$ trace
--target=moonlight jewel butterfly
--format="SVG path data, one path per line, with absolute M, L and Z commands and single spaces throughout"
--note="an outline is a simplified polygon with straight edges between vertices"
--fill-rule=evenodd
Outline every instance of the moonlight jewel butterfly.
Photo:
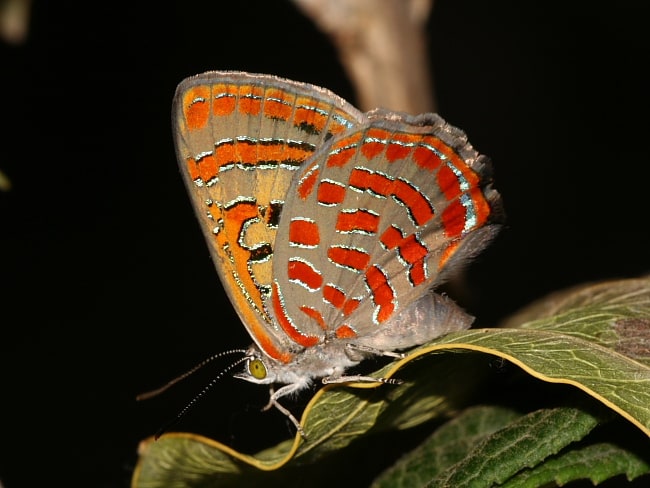
M 500 195 L 491 187 L 489 159 L 473 150 L 464 133 L 433 113 L 414 116 L 377 109 L 364 114 L 327 89 L 272 76 L 240 72 L 214 71 L 187 78 L 178 85 L 173 104 L 173 134 L 181 172 L 223 286 L 255 344 L 243 352 L 244 370 L 235 376 L 254 383 L 271 385 L 270 404 L 288 416 L 304 437 L 300 423 L 278 400 L 319 380 L 325 383 L 354 382 L 397 382 L 368 376 L 346 375 L 346 370 L 372 355 L 403 357 L 401 352 L 447 333 L 468 328 L 473 319 L 448 299 L 431 291 L 453 271 L 482 250 L 496 234 L 501 213 Z

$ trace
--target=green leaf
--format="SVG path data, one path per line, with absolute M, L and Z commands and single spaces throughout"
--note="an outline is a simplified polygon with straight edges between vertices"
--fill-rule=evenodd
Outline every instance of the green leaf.
M 438 429 L 415 449 L 405 455 L 394 465 L 379 476 L 372 485 L 373 488 L 391 487 L 412 487 L 423 486 L 446 469 L 459 462 L 483 439 L 506 426 L 513 421 L 521 417 L 520 413 L 504 407 L 492 406 L 477 406 L 468 409 Z
M 370 430 L 405 429 L 432 419 L 452 415 L 466 400 L 466 396 L 481 377 L 476 371 L 484 368 L 485 361 L 478 356 L 434 355 L 433 356 L 409 359 L 409 366 L 400 371 L 401 385 L 358 384 L 359 388 L 343 388 L 339 385 L 331 385 L 320 390 L 309 403 L 305 410 L 303 428 L 308 438 L 305 443 L 299 436 L 252 456 L 239 453 L 218 442 L 198 435 L 183 433 L 167 433 L 156 441 L 150 438 L 140 443 L 140 459 L 133 480 L 134 487 L 186 486 L 209 486 L 216 480 L 223 486 L 237 485 L 243 475 L 248 483 L 259 470 L 272 471 L 286 465 L 314 463 L 328 454 L 344 448 Z M 396 369 L 393 363 L 375 374 L 380 377 Z M 431 376 L 431 370 L 436 372 L 435 381 L 420 381 L 424 377 Z M 181 482 L 187 475 L 187 485 Z M 464 389 L 457 388 L 462 382 Z
M 451 334 L 412 351 L 407 358 L 395 362 L 375 373 L 378 378 L 396 376 L 406 381 L 401 385 L 357 384 L 328 386 L 320 390 L 309 403 L 303 415 L 303 427 L 309 439 L 305 443 L 298 437 L 253 456 L 240 454 L 215 441 L 191 434 L 168 434 L 156 442 L 144 441 L 133 481 L 133 487 L 176 486 L 209 486 L 216 479 L 240 480 L 260 470 L 268 471 L 300 464 L 314 463 L 329 453 L 341 450 L 365 433 L 410 428 L 431 420 L 452 416 L 478 392 L 486 369 L 485 358 L 496 357 L 509 361 L 531 375 L 546 382 L 568 384 L 584 392 L 626 419 L 650 437 L 650 278 L 589 285 L 536 306 L 536 317 L 529 309 L 508 323 L 519 327 L 472 330 Z M 483 354 L 449 354 L 453 351 Z
M 650 436 L 650 368 L 619 353 L 577 337 L 540 330 L 485 329 L 470 331 L 461 337 L 446 337 L 444 341 L 450 341 L 448 345 L 463 349 L 479 351 L 495 355 L 514 363 L 533 376 L 547 382 L 567 384 L 577 387 L 626 418 Z
M 567 451 L 551 459 L 531 470 L 525 470 L 504 484 L 502 488 L 534 488 L 556 484 L 561 486 L 573 481 L 584 479 L 589 479 L 594 485 L 623 474 L 627 480 L 633 480 L 642 475 L 650 473 L 650 464 L 647 457 L 645 459 L 636 454 L 611 443 L 599 443 Z
M 646 278 L 606 282 L 583 286 L 556 293 L 531 305 L 506 321 L 504 327 L 553 331 L 588 340 L 616 351 L 630 358 L 650 366 L 650 276 Z
M 544 409 L 529 413 L 476 444 L 463 459 L 436 477 L 426 487 L 460 487 L 487 488 L 504 482 L 524 468 L 536 466 L 549 456 L 558 452 L 570 443 L 581 439 L 598 424 L 599 418 L 578 408 L 563 407 L 552 409 Z
M 585 478 L 597 483 L 619 475 L 625 475 L 629 481 L 650 472 L 650 455 L 643 446 L 631 449 L 610 443 L 600 443 L 572 447 L 574 442 L 584 438 L 595 426 L 600 417 L 580 408 L 560 408 L 540 410 L 524 416 L 504 407 L 480 406 L 468 409 L 433 433 L 419 446 L 404 456 L 375 480 L 372 487 L 464 486 L 481 487 L 499 483 L 508 488 L 534 488 L 554 483 L 561 485 L 576 480 Z M 629 433 L 622 432 L 629 440 Z M 614 429 L 624 430 L 614 425 Z M 646 453 L 642 457 L 638 452 Z

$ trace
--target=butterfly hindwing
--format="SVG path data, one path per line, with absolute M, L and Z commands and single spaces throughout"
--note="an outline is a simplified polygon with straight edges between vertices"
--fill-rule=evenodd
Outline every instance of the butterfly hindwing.
M 307 347 L 335 337 L 348 339 L 376 333 L 438 284 L 449 263 L 461 261 L 465 255 L 474 254 L 485 246 L 494 232 L 491 225 L 492 205 L 499 197 L 489 185 L 489 163 L 470 146 L 464 134 L 434 115 L 414 117 L 378 111 L 366 124 L 354 127 L 332 139 L 313 156 L 297 174 L 288 191 L 285 208 L 279 226 L 273 272 L 275 296 L 267 302 L 288 339 L 300 347 Z

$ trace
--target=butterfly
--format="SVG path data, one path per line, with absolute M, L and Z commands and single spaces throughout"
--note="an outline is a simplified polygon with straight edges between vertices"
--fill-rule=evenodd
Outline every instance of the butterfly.
M 278 400 L 304 389 L 320 379 L 323 383 L 392 381 L 361 375 L 346 375 L 346 371 L 372 355 L 402 357 L 405 350 L 470 326 L 473 319 L 447 298 L 431 291 L 451 273 L 482 250 L 498 232 L 501 215 L 501 196 L 492 188 L 489 159 L 473 149 L 464 133 L 435 114 L 410 115 L 379 109 L 363 113 L 327 89 L 270 75 L 213 70 L 181 81 L 173 101 L 173 133 L 179 167 L 221 282 L 254 344 L 243 352 L 244 370 L 234 376 L 257 384 L 270 385 L 269 404 L 284 413 L 304 436 L 300 423 Z

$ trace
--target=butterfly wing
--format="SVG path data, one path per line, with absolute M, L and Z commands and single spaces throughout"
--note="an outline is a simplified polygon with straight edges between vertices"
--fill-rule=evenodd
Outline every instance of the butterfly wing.
M 491 223 L 500 206 L 500 196 L 489 186 L 489 161 L 474 150 L 463 133 L 432 114 L 414 117 L 382 111 L 370 113 L 370 122 L 352 128 L 331 140 L 297 174 L 288 193 L 278 232 L 273 274 L 272 293 L 269 304 L 279 325 L 296 348 L 313 346 L 337 338 L 349 340 L 375 335 L 411 306 L 411 312 L 420 315 L 434 306 L 425 305 L 423 297 L 442 280 L 449 269 L 480 251 L 495 233 L 496 227 Z M 438 335 L 449 330 L 442 326 L 426 335 Z
M 291 180 L 303 163 L 329 138 L 366 120 L 364 115 L 339 97 L 325 89 L 267 75 L 213 71 L 185 79 L 177 88 L 173 104 L 173 130 L 178 162 L 194 208 L 221 281 L 242 321 L 258 346 L 271 358 L 288 361 L 283 334 L 275 328 L 263 305 L 270 292 L 272 280 L 272 265 L 277 226 Z

